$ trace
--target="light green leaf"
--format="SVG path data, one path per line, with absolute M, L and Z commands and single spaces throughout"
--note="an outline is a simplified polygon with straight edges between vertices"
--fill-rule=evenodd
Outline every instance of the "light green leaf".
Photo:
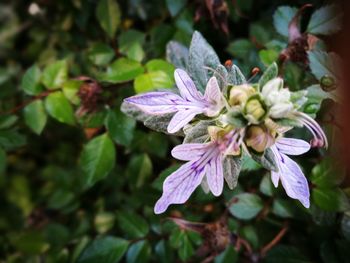
M 207 69 L 208 68 L 216 69 L 220 62 L 218 57 L 216 53 L 213 49 L 199 32 L 195 31 L 193 34 L 192 39 L 190 46 L 189 52 L 189 56 L 187 68 L 189 73 L 197 87 L 201 92 L 204 92 L 208 79 L 212 76 L 213 72 Z
M 109 263 L 115 263 L 120 261 L 127 249 L 129 244 L 129 241 L 123 239 L 110 236 L 107 236 L 96 239 L 86 247 L 82 253 L 78 258 L 77 263 L 94 263 L 98 262 Z
M 333 78 L 338 79 L 340 78 L 340 72 L 341 61 L 340 57 L 336 54 L 332 52 L 328 53 L 323 51 L 307 51 L 310 63 L 310 67 L 312 72 L 317 79 L 319 80 L 324 76 L 329 76 Z
M 26 94 L 31 95 L 36 95 L 43 91 L 43 87 L 40 83 L 42 73 L 41 72 L 41 71 L 37 65 L 33 65 L 28 69 L 27 70 L 23 76 L 21 84 L 21 87 Z
M 136 123 L 134 119 L 128 117 L 118 109 L 119 110 L 110 110 L 108 113 L 106 120 L 106 126 L 109 133 L 112 139 L 117 143 L 126 146 L 130 145 L 131 142 L 133 138 L 133 134 Z
M 273 18 L 274 26 L 277 32 L 283 36 L 288 37 L 288 28 L 289 24 L 297 12 L 297 8 L 295 8 L 288 6 L 280 6 L 275 12 L 273 16 Z
M 167 7 L 172 17 L 175 17 L 181 10 L 186 4 L 187 0 L 175 0 L 177 1 L 170 0 L 166 0 Z
M 140 63 L 134 60 L 132 60 L 125 58 L 119 58 L 112 64 L 107 68 L 107 72 L 101 76 L 101 80 L 113 83 L 117 83 L 126 82 L 132 80 L 144 72 L 144 69 Z
M 100 180 L 106 177 L 113 168 L 115 164 L 116 154 L 115 147 L 112 141 L 107 134 L 102 134 L 88 142 L 84 147 L 81 156 L 80 161 L 80 165 L 85 174 L 85 186 L 91 186 Z
M 82 81 L 76 80 L 69 80 L 65 82 L 64 82 L 62 86 L 62 89 L 65 96 L 71 103 L 77 105 L 80 103 L 80 99 L 78 95 L 79 90 L 83 83 Z
M 260 91 L 263 87 L 268 81 L 273 79 L 277 77 L 278 73 L 278 67 L 276 63 L 274 62 L 267 68 L 261 77 L 259 81 L 259 85 L 260 89 Z
M 148 72 L 161 71 L 166 72 L 169 77 L 169 78 L 173 79 L 174 78 L 174 74 L 175 68 L 173 65 L 166 61 L 161 59 L 154 59 L 147 62 L 147 64 L 145 66 Z
M 65 60 L 60 60 L 51 64 L 46 67 L 45 68 L 42 74 L 42 81 L 46 88 L 49 89 L 53 89 L 58 88 L 67 80 L 68 74 L 68 68 L 67 61 Z
M 333 34 L 337 32 L 341 29 L 341 22 L 343 14 L 342 13 L 340 9 L 335 5 L 330 5 L 322 7 L 314 12 L 311 17 L 306 31 L 309 33 L 317 35 L 328 35 Z
M 235 57 L 239 58 L 244 59 L 244 60 L 248 58 L 251 52 L 254 48 L 254 46 L 252 42 L 247 39 L 237 39 L 229 44 L 229 45 L 226 49 L 227 52 L 231 54 Z
M 115 53 L 113 49 L 109 46 L 105 44 L 101 43 L 95 43 L 88 51 L 88 57 L 91 62 L 99 66 L 108 64 L 113 58 L 115 55 Z
M 257 195 L 249 193 L 243 193 L 235 196 L 234 199 L 236 200 L 231 206 L 230 204 L 229 210 L 231 214 L 239 219 L 246 220 L 248 220 L 253 218 L 261 211 L 263 207 L 263 203 L 260 197 Z
M 278 59 L 279 54 L 280 53 L 273 49 L 262 49 L 264 50 L 260 50 L 259 53 L 260 60 L 265 64 L 263 65 L 270 65 Z
M 47 120 L 47 116 L 43 102 L 44 101 L 38 100 L 37 100 L 27 105 L 24 109 L 24 114 L 25 122 L 36 134 L 40 135 L 46 124 Z
M 121 14 L 119 6 L 116 0 L 100 0 L 97 6 L 96 15 L 97 19 L 103 29 L 111 39 L 114 37 L 119 25 L 120 25 L 121 19 Z
M 121 33 L 118 39 L 119 47 L 120 52 L 125 55 L 129 58 L 133 60 L 135 60 L 139 62 L 142 61 L 145 55 L 143 48 L 143 44 L 145 39 L 145 34 L 139 31 L 131 29 L 125 32 Z
M 72 106 L 62 92 L 54 92 L 47 96 L 45 100 L 45 107 L 49 115 L 54 118 L 60 122 L 72 125 L 74 125 L 76 121 L 75 120 L 74 112 Z
M 136 77 L 134 83 L 134 88 L 136 93 L 141 93 L 153 90 L 158 89 L 172 88 L 174 84 L 174 80 L 167 75 L 168 74 L 163 71 L 155 71 L 143 74 Z
M 136 214 L 128 212 L 118 212 L 116 217 L 119 228 L 128 235 L 129 238 L 140 238 L 144 237 L 148 234 L 149 230 L 149 226 L 146 220 L 140 216 Z

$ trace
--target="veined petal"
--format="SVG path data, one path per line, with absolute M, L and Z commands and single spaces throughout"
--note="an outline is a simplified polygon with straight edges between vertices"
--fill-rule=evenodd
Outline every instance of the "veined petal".
M 199 167 L 195 165 L 195 162 L 188 162 L 180 167 L 180 168 L 165 179 L 163 186 L 163 193 L 161 197 L 157 202 L 154 209 L 155 214 L 159 214 L 165 212 L 170 204 L 181 204 L 187 201 L 190 196 L 193 192 L 200 184 L 202 180 L 205 173 L 205 167 L 201 166 Z
M 125 99 L 126 102 L 133 104 L 138 107 L 142 110 L 151 114 L 162 114 L 174 112 L 178 111 L 177 106 L 180 105 L 184 105 L 186 102 L 179 95 L 169 92 L 150 92 L 130 97 Z
M 201 110 L 197 109 L 184 109 L 186 110 L 181 110 L 176 113 L 171 120 L 167 128 L 168 132 L 170 133 L 174 133 L 178 131 L 187 124 L 198 114 L 202 112 Z
M 204 97 L 205 101 L 209 104 L 206 109 L 205 114 L 208 116 L 213 116 L 217 115 L 224 105 L 223 102 L 221 91 L 217 81 L 216 77 L 211 77 L 213 78 L 210 78 L 207 84 Z
M 217 196 L 221 195 L 221 194 L 223 190 L 224 181 L 223 170 L 223 166 L 222 161 L 223 163 L 222 156 L 218 153 L 219 155 L 215 156 L 208 162 L 206 170 L 206 176 L 209 187 L 209 188 L 214 195 Z
M 300 155 L 309 151 L 310 149 L 310 144 L 303 140 L 291 138 L 281 138 L 276 142 L 276 146 L 279 151 L 285 154 L 290 155 Z
M 173 157 L 179 160 L 187 161 L 196 160 L 200 158 L 204 153 L 207 149 L 209 143 L 204 144 L 198 143 L 190 143 L 188 144 L 182 144 L 177 146 L 172 149 L 171 153 Z
M 277 172 L 271 171 L 271 179 L 273 184 L 277 189 L 278 185 L 280 176 L 279 172 Z
M 278 159 L 279 167 L 280 171 L 279 172 L 281 181 L 284 188 L 288 196 L 295 199 L 299 200 L 307 209 L 310 205 L 309 197 L 310 198 L 308 183 L 303 173 L 297 163 L 295 162 L 286 155 L 280 153 Z
M 203 98 L 199 91 L 197 89 L 194 83 L 187 73 L 187 72 L 181 69 L 176 69 L 174 73 L 174 76 L 176 84 L 180 92 L 181 96 L 185 99 L 189 101 L 200 100 L 204 99 Z

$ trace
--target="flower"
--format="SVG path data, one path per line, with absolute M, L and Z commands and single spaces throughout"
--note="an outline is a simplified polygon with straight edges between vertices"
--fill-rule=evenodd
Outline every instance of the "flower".
M 279 78 L 274 78 L 265 84 L 262 89 L 261 94 L 267 106 L 269 106 L 269 116 L 273 118 L 280 118 L 284 117 L 293 109 L 293 105 L 290 100 L 291 96 L 289 89 L 283 88 L 283 79 Z
M 247 128 L 245 139 L 245 140 L 246 145 L 251 148 L 258 152 L 264 152 L 264 150 L 274 144 L 274 137 L 270 130 L 265 126 L 263 125 L 260 126 L 256 125 L 252 125 Z
M 174 75 L 176 84 L 180 92 L 180 95 L 170 92 L 150 92 L 126 98 L 125 101 L 138 107 L 143 111 L 150 114 L 157 115 L 176 112 L 172 118 L 167 128 L 169 133 L 174 133 L 178 131 L 187 124 L 198 114 L 203 114 L 209 117 L 217 116 L 224 106 L 222 96 L 216 77 L 210 78 L 207 84 L 204 96 L 197 90 L 193 81 L 185 71 L 180 69 L 176 69 Z
M 188 161 L 177 170 L 167 177 L 163 185 L 163 193 L 161 197 L 157 202 L 154 209 L 155 213 L 158 214 L 165 212 L 170 204 L 181 204 L 187 201 L 190 196 L 200 184 L 205 176 L 210 190 L 215 196 L 219 196 L 222 193 L 224 181 L 223 168 L 223 161 L 225 156 L 237 152 L 242 141 L 242 134 L 241 130 L 233 130 L 221 136 L 217 132 L 217 136 L 216 140 L 204 144 L 196 143 L 184 144 L 176 146 L 172 151 L 172 156 L 180 160 Z
M 278 171 L 279 172 L 271 171 L 271 178 L 273 183 L 276 188 L 280 180 L 288 196 L 294 199 L 299 200 L 307 209 L 311 205 L 309 200 L 310 196 L 308 184 L 307 180 L 304 175 L 297 163 L 291 159 L 286 155 L 300 155 L 306 152 L 310 149 L 310 144 L 300 139 L 286 138 L 281 138 L 270 148 L 274 155 L 276 163 L 277 163 Z

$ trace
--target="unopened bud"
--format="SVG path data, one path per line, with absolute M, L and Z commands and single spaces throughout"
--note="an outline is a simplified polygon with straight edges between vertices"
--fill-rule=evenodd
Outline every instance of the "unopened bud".
M 270 108 L 269 113 L 270 117 L 275 118 L 281 118 L 286 117 L 286 116 L 293 108 L 293 104 L 290 102 L 282 102 L 284 103 L 279 103 L 274 105 Z
M 245 103 L 249 97 L 255 93 L 255 89 L 252 87 L 248 85 L 241 85 L 237 86 L 233 86 L 230 91 L 230 93 L 229 102 L 231 106 L 236 106 L 241 105 Z
M 320 80 L 321 88 L 325 91 L 331 91 L 335 89 L 336 87 L 336 82 L 334 78 L 328 75 L 323 76 Z
M 252 123 L 258 123 L 262 120 L 266 113 L 265 107 L 259 99 L 260 98 L 254 97 L 250 99 L 249 99 L 246 104 L 245 107 L 244 112 L 245 110 L 245 117 Z
M 246 137 L 245 140 L 247 146 L 252 148 L 253 149 L 258 152 L 262 152 L 267 148 L 274 144 L 274 139 L 267 128 L 263 126 L 251 125 L 248 129 L 246 133 Z

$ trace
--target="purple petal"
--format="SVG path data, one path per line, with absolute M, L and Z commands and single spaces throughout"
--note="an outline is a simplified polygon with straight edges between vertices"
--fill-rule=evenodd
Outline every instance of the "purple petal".
M 175 147 L 171 152 L 172 156 L 177 159 L 180 160 L 187 161 L 196 160 L 200 158 L 208 148 L 208 143 L 204 144 L 198 143 L 192 143 L 188 144 L 182 144 Z
M 221 91 L 218 84 L 216 77 L 211 77 L 208 82 L 206 88 L 204 97 L 206 101 L 207 101 L 213 104 L 218 104 L 222 99 Z
M 300 155 L 310 150 L 310 144 L 305 141 L 299 139 L 287 138 L 281 138 L 276 142 L 276 146 L 280 152 L 281 152 L 288 155 Z
M 195 162 L 188 162 L 180 167 L 180 168 L 165 179 L 163 186 L 163 193 L 161 197 L 157 202 L 154 209 L 155 214 L 159 214 L 165 212 L 170 204 L 180 204 L 185 203 L 193 192 L 200 184 L 202 180 L 205 173 L 205 167 L 201 166 L 199 167 L 195 165 Z
M 279 171 L 279 177 L 286 192 L 289 197 L 299 200 L 307 209 L 310 205 L 309 197 L 310 198 L 308 183 L 303 173 L 297 163 L 290 159 L 287 155 L 279 153 L 278 159 L 277 159 Z
M 178 110 L 177 107 L 178 105 L 182 105 L 186 103 L 181 97 L 173 93 L 167 92 L 151 92 L 143 94 L 134 96 L 125 99 L 125 102 L 133 104 L 137 106 L 142 110 L 151 114 L 162 114 L 175 112 Z
M 176 69 L 174 73 L 175 81 L 178 88 L 182 97 L 188 101 L 201 100 L 203 99 L 202 96 L 197 89 L 194 83 L 187 73 L 184 70 L 180 69 Z
M 273 183 L 273 184 L 277 189 L 279 181 L 279 176 L 280 178 L 279 172 L 277 172 L 271 171 L 271 179 Z
M 201 113 L 201 110 L 195 109 L 188 109 L 184 110 L 181 110 L 176 113 L 171 120 L 167 128 L 168 132 L 170 133 L 174 133 L 178 131 L 191 121 L 197 114 Z
M 224 182 L 223 169 L 222 159 L 221 155 L 216 155 L 218 156 L 213 156 L 213 157 L 209 162 L 206 169 L 206 176 L 209 187 L 212 193 L 216 196 L 218 196 L 222 194 Z M 218 154 L 220 153 L 216 153 L 214 154 Z

